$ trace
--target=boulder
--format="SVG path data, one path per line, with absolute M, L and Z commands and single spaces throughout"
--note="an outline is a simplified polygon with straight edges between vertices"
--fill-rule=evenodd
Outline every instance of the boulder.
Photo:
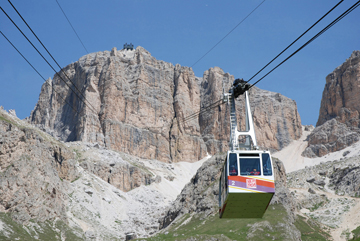
M 312 194 L 316 194 L 316 193 L 311 187 L 310 189 L 309 187 L 308 192 Z
M 315 177 L 312 176 L 312 177 L 307 178 L 306 181 L 310 183 L 314 182 L 315 181 Z
M 316 185 L 323 186 L 325 185 L 325 181 L 323 180 L 318 180 L 314 181 L 315 186 Z

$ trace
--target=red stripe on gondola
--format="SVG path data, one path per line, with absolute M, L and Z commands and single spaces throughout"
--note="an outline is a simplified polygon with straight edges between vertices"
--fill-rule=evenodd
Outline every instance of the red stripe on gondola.
M 275 188 L 275 186 L 274 182 L 268 181 L 263 180 L 255 178 L 257 183 L 257 185 L 265 186 L 266 187 Z M 240 176 L 228 176 L 229 181 L 230 180 L 242 182 L 246 183 L 246 180 L 249 179 L 254 179 L 252 178 Z
M 227 201 L 223 206 L 221 210 L 220 208 L 220 218 L 221 218 L 225 210 L 227 203 Z

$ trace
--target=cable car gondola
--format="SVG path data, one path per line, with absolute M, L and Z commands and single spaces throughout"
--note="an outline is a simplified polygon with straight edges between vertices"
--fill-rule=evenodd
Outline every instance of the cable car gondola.
M 274 174 L 271 156 L 269 151 L 262 151 L 258 150 L 255 134 L 254 126 L 250 109 L 248 94 L 249 85 L 240 79 L 234 81 L 233 87 L 228 94 L 224 94 L 224 101 L 230 105 L 230 141 L 229 145 L 230 149 L 227 153 L 226 159 L 222 169 L 219 185 L 219 214 L 220 218 L 262 218 L 275 192 Z M 245 109 L 246 118 L 245 126 L 246 130 L 242 132 L 237 130 L 237 123 L 235 109 L 235 97 L 245 93 L 246 104 Z M 245 136 L 245 144 L 239 144 L 238 136 Z

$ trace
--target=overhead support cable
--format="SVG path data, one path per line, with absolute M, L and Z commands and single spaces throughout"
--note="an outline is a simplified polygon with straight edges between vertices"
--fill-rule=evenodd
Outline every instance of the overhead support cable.
M 263 0 L 260 4 L 256 5 L 258 6 L 256 7 L 244 18 L 231 30 L 219 41 L 209 50 L 199 59 L 190 67 L 192 67 L 194 66 L 201 60 L 209 53 L 218 45 L 229 35 L 241 24 L 254 12 L 267 0 Z
M 358 1 L 333 21 L 320 31 L 308 41 L 294 52 L 284 60 L 276 66 L 266 74 L 258 80 L 253 84 L 251 85 L 249 89 L 256 85 L 259 82 L 263 79 L 280 66 L 309 44 L 313 41 L 320 36 L 330 28 L 333 26 L 343 18 L 346 16 L 360 5 L 360 0 Z
M 345 0 L 341 0 L 331 9 L 317 21 L 303 33 L 289 45 L 281 52 L 274 58 L 269 62 L 261 69 L 254 75 L 248 80 L 246 82 L 248 83 L 250 81 L 275 60 L 288 49 L 302 37 L 315 26 L 331 12 L 343 2 Z
M 219 100 L 207 106 L 202 108 L 201 110 L 189 115 L 189 116 L 184 117 L 182 120 L 184 122 L 186 122 L 192 120 L 196 118 L 201 114 L 213 108 L 217 107 L 222 100 Z
M 0 32 L 3 36 L 12 46 L 21 56 L 33 69 L 44 81 L 48 86 L 52 87 L 53 91 L 59 96 L 60 96 L 63 101 L 67 104 L 76 112 L 80 115 L 80 111 L 79 113 L 67 100 L 63 98 L 59 92 L 57 92 L 55 88 L 46 81 L 46 80 L 38 71 L 27 59 L 14 45 L 5 35 L 0 29 Z
M 92 106 L 89 101 L 87 101 L 84 95 L 83 94 L 78 88 L 75 84 L 67 75 L 55 59 L 44 45 L 42 42 L 35 33 L 22 16 L 11 2 L 10 0 L 8 0 L 8 1 L 13 8 L 17 13 L 26 25 L 36 38 L 49 55 L 53 60 L 59 68 L 60 70 L 72 84 L 75 88 L 80 94 L 84 99 L 84 100 L 88 102 L 90 106 L 91 106 L 95 114 L 96 112 L 95 107 Z M 9 16 L 3 11 L 8 17 L 12 22 L 30 43 L 32 44 L 19 28 L 17 26 Z M 57 71 L 53 69 L 56 73 Z M 87 104 L 84 101 L 85 105 Z M 51 68 L 53 68 L 52 65 Z
M 81 101 L 86 105 L 84 106 L 88 106 L 90 110 L 92 110 L 96 115 L 97 113 L 94 107 L 87 101 L 85 97 L 81 92 L 66 74 L 60 67 L 61 70 L 68 79 L 82 96 L 83 96 L 84 100 L 80 97 L 76 91 L 71 88 L 71 87 L 60 75 L 53 67 L 48 61 L 40 52 L 28 38 L 23 32 L 12 19 L 2 8 L 1 6 L 0 8 L 3 12 L 13 24 L 20 32 L 32 46 L 44 60 L 53 70 L 58 77 L 66 84 L 69 88 L 79 99 Z M 58 64 L 52 56 L 47 50 L 40 40 L 39 40 L 35 34 L 36 33 L 33 33 L 42 45 L 53 59 L 57 64 Z M 92 108 L 89 107 L 85 102 L 86 100 Z M 29 26 L 28 27 L 31 29 Z
M 57 3 L 63 14 L 67 20 L 73 30 L 77 37 L 80 42 L 87 53 L 89 54 L 89 53 L 82 41 L 76 31 L 68 18 L 63 9 L 59 3 L 58 0 L 56 0 Z

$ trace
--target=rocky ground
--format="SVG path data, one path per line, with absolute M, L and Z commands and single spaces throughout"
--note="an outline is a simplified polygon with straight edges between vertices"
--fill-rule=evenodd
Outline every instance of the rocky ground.
M 330 160 L 317 165 L 296 171 L 287 174 L 288 184 L 292 194 L 297 201 L 297 209 L 300 215 L 304 215 L 308 218 L 314 219 L 324 225 L 323 227 L 330 232 L 334 240 L 345 240 L 351 237 L 351 231 L 360 226 L 360 219 L 359 215 L 360 207 L 360 187 L 359 183 L 360 165 L 360 156 L 346 158 L 339 160 Z
M 306 136 L 311 132 L 304 131 L 303 137 L 299 140 L 294 142 L 286 148 L 274 155 L 284 161 L 285 168 L 291 172 L 287 172 L 287 185 L 291 191 L 291 193 L 297 201 L 297 214 L 316 221 L 322 224 L 322 228 L 332 235 L 333 240 L 347 240 L 352 238 L 352 231 L 360 226 L 360 216 L 358 215 L 360 211 L 360 181 L 359 177 L 360 171 L 360 142 L 355 143 L 345 149 L 316 158 L 307 158 L 300 155 L 307 146 Z M 297 150 L 291 153 L 297 153 L 297 155 L 290 159 L 284 159 L 289 154 L 290 150 Z M 291 160 L 297 160 L 293 164 Z
M 69 195 L 70 199 L 67 208 L 67 214 L 74 226 L 80 225 L 85 234 L 89 233 L 95 237 L 125 238 L 126 234 L 133 233 L 140 237 L 146 237 L 156 232 L 159 228 L 158 219 L 164 215 L 164 210 L 174 199 L 205 159 L 194 164 L 188 163 L 180 163 L 168 164 L 154 160 L 143 160 L 126 154 L 122 154 L 104 149 L 100 150 L 91 146 L 91 144 L 85 145 L 79 142 L 68 144 L 70 148 L 76 148 L 84 156 L 91 155 L 93 159 L 96 153 L 97 165 L 106 162 L 109 167 L 114 164 L 113 169 L 120 162 L 129 162 L 134 166 L 138 166 L 150 174 L 152 182 L 147 185 L 143 184 L 127 192 L 121 190 L 105 181 L 98 176 L 82 168 L 82 162 L 79 166 L 81 177 L 71 184 L 73 189 Z
M 104 149 L 101 145 L 79 142 L 60 142 L 29 124 L 0 109 L 0 173 L 1 190 L 0 203 L 0 239 L 34 239 L 39 238 L 43 240 L 115 240 L 124 240 L 128 234 L 133 237 L 146 237 L 158 231 L 159 227 L 158 219 L 164 215 L 164 210 L 176 197 L 202 164 L 207 158 L 194 163 L 187 162 L 165 163 L 155 160 L 146 160 L 126 154 Z M 66 229 L 56 227 L 58 221 L 65 224 Z M 42 239 L 45 233 L 52 233 L 48 238 Z M 50 168 L 59 164 L 58 169 Z

